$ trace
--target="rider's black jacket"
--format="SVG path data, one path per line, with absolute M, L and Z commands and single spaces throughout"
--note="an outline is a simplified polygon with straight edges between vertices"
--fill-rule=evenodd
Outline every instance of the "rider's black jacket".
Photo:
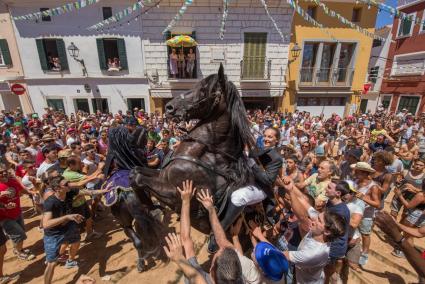
M 255 153 L 251 151 L 250 156 L 258 160 L 262 165 L 255 164 L 252 168 L 253 173 L 255 177 L 255 181 L 258 187 L 263 190 L 269 197 L 273 197 L 273 186 L 281 168 L 282 168 L 283 160 L 277 149 L 275 147 L 262 150 Z

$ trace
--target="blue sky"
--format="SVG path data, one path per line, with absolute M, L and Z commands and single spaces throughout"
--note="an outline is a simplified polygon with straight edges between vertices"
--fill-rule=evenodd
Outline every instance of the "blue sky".
M 390 24 L 393 22 L 393 17 L 390 13 L 383 11 L 381 11 L 378 15 L 376 23 L 376 28 L 382 27 L 382 26 Z M 397 0 L 385 0 L 385 4 L 390 5 L 388 6 L 396 7 L 397 5 Z

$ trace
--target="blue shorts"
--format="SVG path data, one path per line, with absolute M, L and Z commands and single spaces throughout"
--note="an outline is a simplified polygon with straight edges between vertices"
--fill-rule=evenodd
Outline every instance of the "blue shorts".
M 21 214 L 17 219 L 6 219 L 0 222 L 6 235 L 11 239 L 14 244 L 18 243 L 25 240 L 27 237 L 25 231 L 24 222 Z
M 371 234 L 374 221 L 374 219 L 372 218 L 363 218 L 359 226 L 359 230 L 362 235 L 369 235 Z
M 44 244 L 44 248 L 46 256 L 46 260 L 48 263 L 55 262 L 59 256 L 59 251 L 60 247 L 63 243 L 72 244 L 80 241 L 79 226 L 74 222 L 70 222 L 68 225 L 67 231 L 63 234 L 50 236 L 44 235 L 43 240 Z

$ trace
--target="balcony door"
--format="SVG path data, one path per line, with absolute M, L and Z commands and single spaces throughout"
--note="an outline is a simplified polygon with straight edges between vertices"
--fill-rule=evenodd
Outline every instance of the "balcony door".
M 260 33 L 257 32 L 253 33 L 244 33 L 244 52 L 243 61 L 242 78 L 247 79 L 264 79 L 265 75 L 266 52 L 267 38 L 267 33 Z
M 343 83 L 350 79 L 352 72 L 352 68 L 350 68 L 352 65 L 353 56 L 355 48 L 355 44 L 353 43 L 342 43 L 341 46 L 336 73 L 337 75 L 337 82 L 339 83 Z
M 336 47 L 336 43 L 324 43 L 323 46 L 322 56 L 321 60 L 319 73 L 318 76 L 318 82 L 323 82 L 327 83 L 330 82 L 330 77 L 332 66 L 334 59 Z

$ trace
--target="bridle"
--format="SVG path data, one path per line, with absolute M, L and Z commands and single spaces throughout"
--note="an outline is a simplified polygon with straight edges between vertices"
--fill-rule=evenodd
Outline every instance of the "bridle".
M 210 117 L 210 116 L 220 102 L 224 93 L 223 91 L 222 93 L 222 87 L 214 92 L 212 96 L 206 96 L 203 98 L 195 102 L 193 100 L 189 103 L 187 104 L 183 104 L 182 108 L 186 116 L 186 118 L 189 118 L 187 114 L 188 110 L 195 109 L 199 110 L 203 103 L 208 101 L 211 100 L 212 104 L 206 116 L 204 117 L 206 118 Z M 185 102 L 187 94 L 190 94 L 190 91 L 185 93 L 180 94 L 180 99 Z

